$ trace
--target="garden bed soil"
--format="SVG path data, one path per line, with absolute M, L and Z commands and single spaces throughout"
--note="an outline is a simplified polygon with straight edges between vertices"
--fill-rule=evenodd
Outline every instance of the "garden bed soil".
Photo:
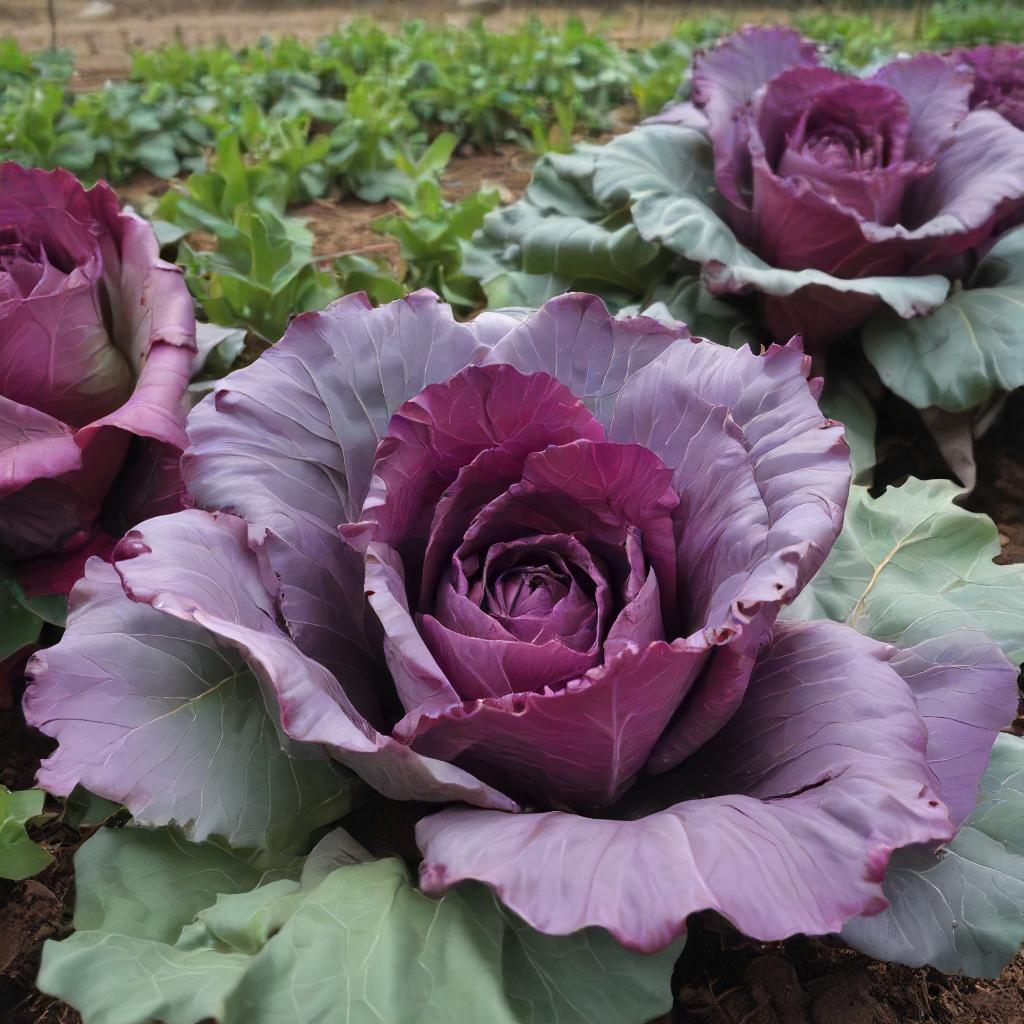
M 394 202 L 366 203 L 350 195 L 339 202 L 323 199 L 288 211 L 294 215 L 306 219 L 314 237 L 314 254 L 321 258 L 346 254 L 364 255 L 388 261 L 394 271 L 401 266 L 397 239 L 375 233 L 372 222 L 387 213 L 396 211 Z M 512 202 L 521 195 L 529 181 L 534 160 L 533 155 L 517 147 L 505 146 L 494 152 L 477 153 L 467 146 L 453 159 L 442 175 L 441 182 L 445 196 L 450 201 L 457 201 L 486 187 L 497 189 L 504 203 Z
M 0 1020 L 5 1024 L 79 1024 L 80 1017 L 73 1010 L 38 993 L 34 986 L 42 944 L 49 938 L 62 938 L 70 933 L 74 894 L 73 855 L 85 837 L 54 818 L 41 827 L 32 830 L 33 838 L 54 855 L 54 862 L 39 875 L 17 883 L 0 880 Z M 54 742 L 24 724 L 17 699 L 14 707 L 0 712 L 0 783 L 13 790 L 31 788 L 39 761 L 55 747 Z

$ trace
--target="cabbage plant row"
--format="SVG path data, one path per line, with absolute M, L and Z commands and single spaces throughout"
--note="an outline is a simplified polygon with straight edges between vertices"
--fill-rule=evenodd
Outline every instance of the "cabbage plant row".
M 865 331 L 887 309 L 925 326 L 972 289 L 966 276 L 1010 257 L 1024 194 L 1024 133 L 1015 122 L 1019 51 L 909 57 L 860 78 L 817 65 L 815 50 L 789 30 L 745 30 L 697 59 L 691 99 L 608 144 L 542 162 L 525 200 L 490 216 L 473 254 L 495 307 L 463 323 L 428 289 L 376 305 L 358 291 L 295 316 L 276 345 L 217 381 L 228 332 L 197 322 L 182 269 L 162 260 L 154 231 L 101 183 L 87 190 L 69 173 L 0 164 L 0 650 L 28 722 L 57 742 L 36 783 L 101 827 L 77 853 L 74 935 L 45 945 L 38 987 L 77 1008 L 87 1024 L 492 1021 L 510 1024 L 643 1024 L 667 1012 L 691 914 L 712 911 L 755 940 L 829 934 L 878 959 L 993 977 L 1024 943 L 1024 740 L 1010 733 L 1024 652 L 1024 566 L 997 564 L 999 534 L 989 518 L 964 510 L 956 483 L 912 478 L 878 493 L 852 481 L 851 441 L 865 454 L 864 438 L 820 404 L 850 365 L 877 366 Z M 43 794 L 0 791 L 0 875 L 25 878 L 47 862 L 30 836 Z M 906 381 L 940 373 L 935 354 L 906 360 Z M 1002 336 L 1020 340 L 1024 317 L 1008 309 Z
M 557 28 L 532 19 L 513 31 L 493 32 L 478 20 L 461 29 L 412 20 L 390 30 L 363 19 L 352 22 L 310 45 L 290 38 L 234 49 L 225 44 L 197 48 L 179 42 L 133 55 L 128 77 L 83 92 L 72 87 L 74 64 L 70 51 L 23 52 L 13 39 L 0 39 L 0 150 L 25 165 L 70 168 L 89 181 L 102 178 L 118 185 L 142 171 L 166 178 L 201 170 L 224 127 L 242 129 L 255 106 L 280 134 L 275 151 L 314 141 L 317 153 L 308 152 L 300 198 L 322 194 L 330 185 L 359 193 L 393 165 L 396 152 L 415 156 L 438 131 L 453 131 L 461 141 L 482 149 L 511 142 L 542 152 L 567 149 L 571 135 L 608 131 L 613 110 L 633 101 L 643 114 L 654 113 L 674 92 L 694 48 L 734 28 L 733 18 L 721 15 L 679 21 L 663 38 L 629 49 L 571 19 Z M 880 16 L 794 16 L 802 29 L 829 46 L 833 61 L 860 67 L 905 47 L 937 48 L 1024 36 L 1024 20 L 1016 6 L 1003 0 L 982 0 L 968 6 L 932 2 L 908 39 Z
M 418 152 L 437 131 L 454 131 L 461 142 L 486 149 L 509 141 L 542 151 L 567 145 L 570 134 L 607 130 L 611 112 L 635 97 L 648 113 L 670 97 L 689 58 L 692 42 L 702 40 L 713 26 L 694 23 L 649 48 L 630 52 L 572 20 L 555 29 L 532 19 L 515 31 L 496 34 L 477 21 L 464 30 L 409 21 L 393 32 L 367 21 L 357 21 L 308 46 L 293 39 L 266 40 L 237 52 L 225 45 L 198 49 L 175 43 L 152 52 L 135 53 L 129 78 L 78 94 L 70 88 L 73 66 L 70 53 L 25 54 L 11 41 L 0 40 L 0 142 L 8 156 L 28 165 L 69 167 L 84 177 L 120 183 L 142 170 L 164 178 L 203 168 L 206 153 L 226 126 L 244 128 L 252 107 L 289 134 L 316 141 L 319 152 L 307 155 L 305 194 L 320 195 L 331 183 L 353 191 L 373 187 L 375 173 L 393 166 L 395 153 Z M 277 139 L 275 150 L 295 142 Z

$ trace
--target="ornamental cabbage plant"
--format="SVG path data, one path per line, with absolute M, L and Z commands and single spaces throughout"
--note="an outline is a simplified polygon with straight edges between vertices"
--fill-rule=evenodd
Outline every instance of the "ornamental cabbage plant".
M 790 28 L 748 27 L 694 57 L 688 102 L 672 104 L 648 122 L 602 146 L 583 145 L 575 153 L 541 160 L 524 200 L 490 216 L 468 255 L 468 269 L 482 280 L 493 305 L 529 304 L 572 286 L 599 291 L 621 306 L 666 303 L 672 315 L 721 340 L 802 335 L 806 347 L 836 374 L 860 344 L 885 385 L 919 408 L 966 415 L 1024 384 L 1024 236 L 1018 227 L 1024 214 L 1024 139 L 1019 110 L 1024 68 L 1019 47 L 980 47 L 972 51 L 901 57 L 861 78 L 822 65 L 817 47 Z
M 885 873 L 895 850 L 932 858 L 972 813 L 997 732 L 1014 715 L 1016 671 L 973 613 L 983 583 L 964 568 L 956 615 L 933 607 L 941 633 L 903 626 L 904 647 L 859 632 L 901 561 L 887 553 L 847 617 L 839 587 L 808 590 L 841 532 L 851 473 L 842 427 L 823 416 L 800 344 L 732 350 L 651 318 L 615 319 L 597 297 L 569 293 L 521 320 L 493 312 L 461 325 L 431 292 L 420 292 L 376 309 L 358 294 L 295 319 L 283 339 L 249 367 L 229 375 L 190 415 L 182 472 L 197 507 L 141 523 L 116 545 L 111 565 L 93 558 L 73 593 L 65 637 L 30 663 L 25 716 L 60 744 L 40 769 L 39 785 L 63 795 L 78 785 L 130 808 L 137 826 L 173 826 L 175 833 L 133 830 L 86 845 L 79 868 L 79 934 L 48 949 L 39 984 L 104 1022 L 140 992 L 139 1019 L 265 1021 L 286 1006 L 303 1021 L 340 1000 L 356 1020 L 449 1020 L 455 983 L 493 992 L 496 1020 L 587 1020 L 575 989 L 531 980 L 590 945 L 589 992 L 608 996 L 604 1020 L 645 1021 L 668 1007 L 668 972 L 690 913 L 714 909 L 755 939 L 835 932 L 890 905 Z M 340 832 L 316 845 L 300 872 L 291 861 L 350 806 L 356 778 L 364 799 L 412 802 L 421 891 Z M 508 941 L 502 967 L 466 970 L 465 965 Z M 123 957 L 126 975 L 89 973 L 96 957 Z M 201 972 L 206 986 L 175 982 L 158 963 Z M 444 923 L 447 960 L 431 942 L 422 914 Z M 635 992 L 655 964 L 663 987 L 654 1001 Z M 394 934 L 389 908 L 408 905 L 410 925 Z M 128 909 L 130 897 L 158 907 L 159 923 Z M 809 616 L 779 618 L 804 590 Z M 834 567 L 854 588 L 861 567 Z M 840 622 L 815 618 L 830 601 Z M 175 892 L 172 909 L 151 893 Z M 1006 584 L 1006 608 L 1021 597 Z
M 0 662 L 40 631 L 35 596 L 68 593 L 89 554 L 108 551 L 126 527 L 157 512 L 180 507 L 177 456 L 184 443 L 185 390 L 196 345 L 192 303 L 180 270 L 160 259 L 157 242 L 148 223 L 121 208 L 113 191 L 102 182 L 88 191 L 66 170 L 48 172 L 0 163 L 0 606 L 6 615 L 0 634 Z
M 773 269 L 763 281 L 746 281 L 725 266 L 708 271 L 719 294 L 755 285 L 763 295 L 764 321 L 776 336 L 800 331 L 810 346 L 825 344 L 856 327 L 883 303 L 905 316 L 927 312 L 938 302 L 928 299 L 929 275 L 958 277 L 961 263 L 991 239 L 1008 220 L 1019 219 L 1024 191 L 1024 137 L 1005 119 L 988 110 L 970 111 L 976 77 L 958 61 L 927 53 L 897 59 L 862 79 L 820 66 L 816 47 L 789 29 L 743 29 L 694 61 L 691 103 L 661 113 L 659 123 L 700 123 L 711 144 L 714 178 L 727 221 L 739 241 Z M 807 269 L 820 272 L 803 279 L 790 277 Z

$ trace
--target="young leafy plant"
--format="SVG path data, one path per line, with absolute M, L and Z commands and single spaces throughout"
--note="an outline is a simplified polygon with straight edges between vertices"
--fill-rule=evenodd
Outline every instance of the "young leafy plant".
M 311 232 L 296 218 L 284 217 L 258 202 L 243 202 L 235 207 L 234 215 L 226 230 L 219 230 L 215 250 L 195 250 L 186 241 L 180 244 L 178 262 L 185 269 L 188 286 L 210 321 L 225 326 L 241 326 L 253 331 L 270 343 L 280 338 L 292 316 L 304 311 L 323 307 L 339 294 L 331 275 L 319 269 L 313 257 Z
M 482 296 L 477 282 L 462 271 L 462 245 L 481 227 L 485 215 L 499 204 L 496 190 L 484 189 L 454 202 L 445 201 L 439 177 L 449 160 L 457 141 L 455 135 L 443 134 L 438 137 L 416 162 L 399 155 L 389 185 L 392 194 L 401 197 L 398 203 L 399 213 L 386 215 L 374 221 L 374 230 L 398 239 L 403 266 L 402 284 L 406 290 L 431 288 L 457 307 L 471 309 L 478 307 Z
M 0 101 L 0 146 L 6 158 L 26 166 L 46 168 L 65 167 L 75 172 L 86 173 L 93 167 L 99 143 L 86 128 L 69 117 L 66 104 L 66 92 L 63 83 L 39 81 L 29 84 L 12 84 L 6 88 Z

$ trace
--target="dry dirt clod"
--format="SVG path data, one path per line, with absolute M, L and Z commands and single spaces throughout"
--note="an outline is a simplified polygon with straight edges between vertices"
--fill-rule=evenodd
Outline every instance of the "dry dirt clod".
M 864 970 L 857 968 L 821 978 L 815 986 L 816 992 L 811 1005 L 811 1021 L 815 1024 L 901 1024 L 891 1009 L 879 1001 L 874 994 L 871 979 Z
M 747 967 L 744 977 L 754 998 L 762 1005 L 769 1004 L 773 1012 L 773 1019 L 780 1024 L 807 1024 L 806 1005 L 807 1001 L 796 971 L 791 963 L 781 956 L 774 954 L 768 954 L 755 960 Z

